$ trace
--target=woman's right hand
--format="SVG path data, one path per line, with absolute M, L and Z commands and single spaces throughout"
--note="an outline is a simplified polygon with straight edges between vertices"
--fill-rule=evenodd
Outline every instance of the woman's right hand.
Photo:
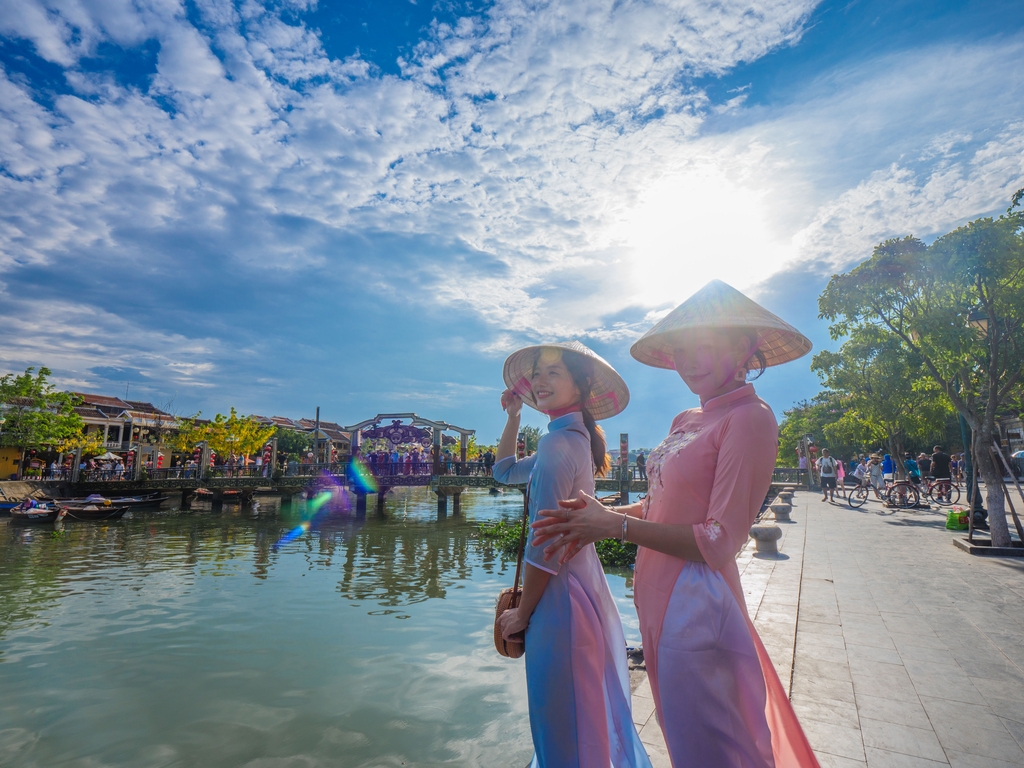
M 516 417 L 520 415 L 523 405 L 523 401 L 520 395 L 509 389 L 502 391 L 501 400 L 501 407 L 505 410 L 509 417 Z

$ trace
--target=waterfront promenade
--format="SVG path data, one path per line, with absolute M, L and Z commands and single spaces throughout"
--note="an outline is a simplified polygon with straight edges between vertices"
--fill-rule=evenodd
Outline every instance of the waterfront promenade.
M 1024 757 L 1024 559 L 970 556 L 953 546 L 952 539 L 965 534 L 944 530 L 945 510 L 890 512 L 873 500 L 857 511 L 843 503 L 825 504 L 817 493 L 802 491 L 795 494 L 791 525 L 782 524 L 781 559 L 758 559 L 749 545 L 740 555 L 739 562 L 749 610 L 820 761 L 824 768 L 1020 768 Z M 656 768 L 669 767 L 646 679 L 634 693 L 634 715 Z

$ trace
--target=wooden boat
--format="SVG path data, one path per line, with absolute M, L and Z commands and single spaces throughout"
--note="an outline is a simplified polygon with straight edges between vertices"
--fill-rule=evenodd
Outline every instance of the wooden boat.
M 159 505 L 170 498 L 169 496 L 161 496 L 157 494 L 152 494 L 142 497 L 124 497 L 111 499 L 112 503 L 119 504 L 129 504 L 132 508 Z
M 192 493 L 197 499 L 206 500 L 212 499 L 214 494 L 211 490 L 204 488 L 198 488 Z
M 105 510 L 109 512 L 113 509 L 120 509 L 122 515 L 130 508 L 140 504 L 132 499 L 105 499 L 97 494 L 82 499 L 61 499 L 59 503 L 61 507 L 65 507 L 70 512 L 76 512 L 84 510 L 95 511 Z M 97 519 L 106 519 L 104 516 Z
M 106 520 L 114 520 L 119 519 L 130 509 L 130 505 L 98 505 L 92 504 L 84 507 L 70 508 L 65 509 L 65 518 L 73 520 L 89 521 Z
M 10 521 L 12 525 L 40 524 L 53 523 L 64 509 L 54 502 L 37 502 L 33 500 L 26 501 L 12 508 Z

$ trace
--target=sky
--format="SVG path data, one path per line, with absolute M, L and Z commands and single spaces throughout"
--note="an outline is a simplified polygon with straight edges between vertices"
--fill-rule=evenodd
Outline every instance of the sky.
M 566 0 L 559 2 L 424 0 L 229 2 L 206 0 L 0 0 L 0 374 L 45 364 L 60 387 L 147 400 L 178 414 L 227 412 L 312 417 L 351 424 L 382 412 L 410 412 L 477 430 L 485 443 L 501 434 L 501 363 L 518 347 L 548 340 L 580 339 L 616 366 L 632 390 L 630 407 L 603 425 L 611 436 L 628 431 L 631 445 L 651 447 L 663 439 L 673 415 L 698 403 L 674 373 L 643 367 L 627 354 L 636 337 L 712 278 L 725 280 L 805 332 L 817 350 L 835 346 L 815 302 L 830 276 L 862 262 L 883 239 L 911 234 L 928 241 L 970 220 L 1001 213 L 1024 182 L 1024 18 L 1020 1 Z M 778 414 L 820 388 L 808 357 L 766 372 L 755 386 Z

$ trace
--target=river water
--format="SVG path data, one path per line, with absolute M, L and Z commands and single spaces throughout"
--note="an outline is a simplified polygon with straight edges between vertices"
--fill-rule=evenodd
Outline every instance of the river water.
M 531 754 L 523 662 L 499 658 L 492 647 L 493 606 L 497 591 L 511 583 L 514 567 L 476 534 L 478 522 L 521 515 L 521 495 L 490 496 L 484 491 L 464 493 L 462 514 L 437 520 L 435 498 L 425 489 L 405 489 L 389 495 L 384 517 L 329 518 L 274 549 L 308 512 L 300 502 L 283 508 L 276 498 L 258 498 L 258 505 L 144 512 L 114 523 L 68 523 L 61 533 L 47 527 L 15 528 L 0 521 L 0 766 L 133 766 L 271 767 L 354 766 L 524 766 Z M 628 571 L 608 574 L 631 643 L 639 642 Z

